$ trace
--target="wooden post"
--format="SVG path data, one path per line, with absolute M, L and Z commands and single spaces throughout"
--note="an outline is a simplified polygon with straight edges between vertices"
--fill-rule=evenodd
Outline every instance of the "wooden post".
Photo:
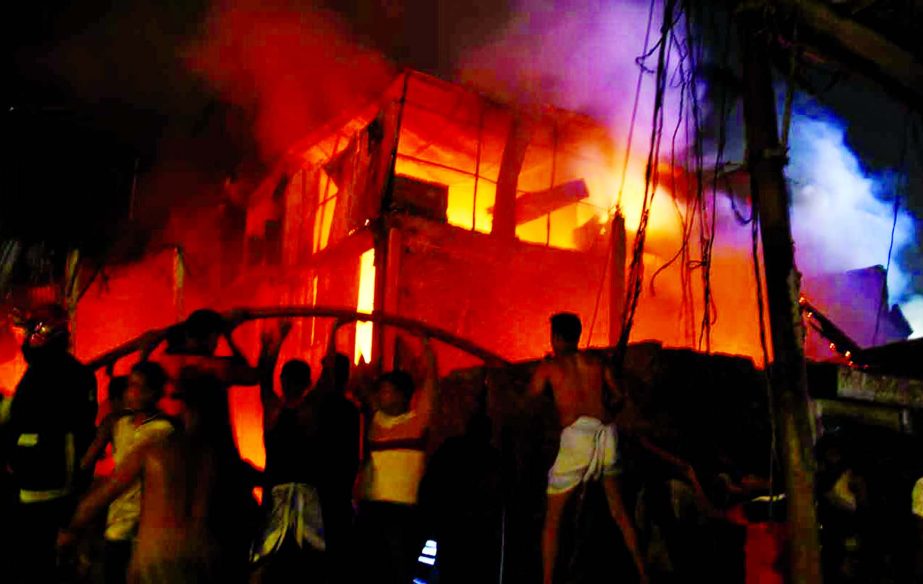
M 390 227 L 388 231 L 386 259 L 384 263 L 383 284 L 383 296 L 380 309 L 376 304 L 376 309 L 390 315 L 400 315 L 400 289 L 401 281 L 400 274 L 403 251 L 403 237 L 399 227 Z M 376 325 L 380 347 L 381 361 L 384 366 L 383 371 L 394 367 L 396 354 L 395 350 L 397 335 L 393 328 L 387 328 L 382 325 Z
M 818 584 L 822 581 L 814 489 L 813 421 L 810 412 L 803 347 L 803 326 L 799 303 L 799 276 L 795 267 L 789 212 L 789 195 L 783 172 L 786 154 L 781 151 L 778 137 L 776 108 L 767 43 L 757 35 L 761 28 L 755 14 L 744 14 L 739 23 L 743 63 L 743 99 L 748 157 L 752 194 L 759 216 L 764 256 L 764 265 L 773 348 L 772 381 L 776 409 L 775 413 L 783 458 L 788 506 L 789 583 Z
M 492 227 L 491 233 L 502 238 L 515 239 L 516 218 L 516 200 L 518 180 L 532 133 L 531 121 L 525 113 L 516 111 L 511 124 L 504 149 L 498 174 Z
M 614 347 L 619 340 L 623 323 L 624 307 L 626 296 L 626 285 L 625 278 L 627 241 L 624 216 L 618 211 L 613 218 L 610 227 L 611 249 L 609 268 L 610 272 L 609 309 L 609 344 Z

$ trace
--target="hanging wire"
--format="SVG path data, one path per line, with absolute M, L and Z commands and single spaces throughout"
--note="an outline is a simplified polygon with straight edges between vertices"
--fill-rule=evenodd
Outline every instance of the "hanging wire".
M 699 61 L 697 47 L 693 33 L 691 11 L 686 0 L 685 21 L 685 39 L 689 61 L 690 76 L 687 82 L 687 89 L 689 93 L 692 112 L 693 134 L 692 151 L 695 174 L 696 198 L 700 205 L 700 259 L 699 266 L 702 270 L 703 296 L 703 316 L 698 344 L 700 349 L 704 341 L 707 353 L 711 351 L 711 327 L 717 320 L 717 310 L 711 290 L 711 257 L 716 234 L 717 217 L 716 208 L 716 189 L 712 192 L 711 217 L 709 221 L 708 201 L 704 195 L 704 153 L 701 123 L 701 112 L 697 89 L 697 70 Z
M 770 517 L 773 517 L 773 507 L 775 496 L 775 468 L 778 461 L 777 446 L 777 428 L 775 418 L 775 399 L 769 367 L 770 367 L 766 325 L 765 320 L 765 303 L 763 291 L 763 281 L 759 258 L 759 213 L 756 205 L 751 196 L 751 247 L 752 261 L 757 300 L 759 337 L 763 364 L 763 378 L 767 399 L 767 407 L 769 411 L 770 443 L 768 466 L 770 498 Z
M 658 185 L 659 177 L 658 165 L 663 123 L 663 108 L 668 66 L 668 38 L 673 26 L 673 13 L 676 0 L 666 0 L 661 35 L 655 89 L 655 100 L 648 157 L 645 169 L 645 187 L 639 224 L 634 242 L 628 280 L 626 310 L 624 314 L 622 329 L 617 348 L 618 366 L 620 370 L 624 358 L 628 340 L 642 287 L 643 253 L 651 205 Z
M 884 303 L 888 296 L 887 283 L 890 270 L 897 223 L 899 215 L 902 192 L 906 190 L 909 179 L 909 171 L 907 154 L 911 130 L 911 111 L 908 107 L 906 116 L 905 129 L 899 159 L 900 176 L 897 182 L 894 195 L 893 216 L 885 271 L 876 317 L 876 322 L 872 340 L 873 347 L 877 344 Z
M 623 158 L 622 173 L 616 199 L 615 210 L 621 209 L 621 205 L 627 173 L 636 122 L 638 108 L 643 81 L 644 73 L 655 73 L 646 68 L 644 64 L 646 59 L 653 53 L 657 46 L 648 49 L 650 38 L 650 29 L 653 22 L 653 16 L 656 3 L 655 0 L 651 0 L 649 8 L 648 20 L 645 31 L 645 36 L 642 55 L 636 58 L 635 61 L 639 68 L 638 76 L 636 82 L 635 92 L 625 154 Z M 610 214 L 612 210 L 610 207 Z
M 670 172 L 671 190 L 675 195 L 679 190 L 676 179 L 677 158 L 677 140 L 680 129 L 684 127 L 685 118 L 684 114 L 686 93 L 685 88 L 685 73 L 684 68 L 685 56 L 682 52 L 680 43 L 675 40 L 675 35 L 670 34 L 680 54 L 680 60 L 677 66 L 677 75 L 680 79 L 680 85 L 683 89 L 680 93 L 677 121 L 672 134 L 670 159 L 671 174 Z M 684 255 L 688 241 L 688 235 L 686 229 L 686 218 L 679 208 L 676 197 L 673 197 L 674 204 L 683 226 L 683 237 L 680 245 L 675 254 L 652 274 L 649 285 L 649 289 L 652 296 L 656 295 L 655 284 L 657 277 Z
M 650 38 L 650 31 L 656 4 L 655 0 L 651 0 L 642 53 L 635 61 L 639 69 L 626 147 L 621 176 L 614 209 L 610 206 L 608 213 L 610 220 L 610 227 L 613 212 L 618 213 L 621 209 L 621 203 L 627 176 L 627 171 L 633 139 L 638 107 L 644 74 L 654 72 L 645 67 L 644 62 L 654 50 L 654 48 L 648 49 Z M 587 348 L 590 345 L 598 315 L 602 294 L 614 249 L 614 242 L 610 232 L 606 261 L 603 267 L 598 288 L 592 317 L 587 338 Z

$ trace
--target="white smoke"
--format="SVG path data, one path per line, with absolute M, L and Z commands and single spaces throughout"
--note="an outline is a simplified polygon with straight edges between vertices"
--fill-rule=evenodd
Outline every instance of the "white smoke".
M 874 174 L 863 169 L 861 162 L 849 147 L 843 123 L 828 115 L 810 115 L 796 111 L 793 115 L 790 140 L 790 161 L 786 171 L 792 190 L 792 227 L 799 269 L 807 274 L 824 274 L 887 264 L 893 226 L 893 246 L 888 277 L 889 303 L 899 303 L 914 330 L 923 332 L 923 297 L 912 296 L 910 276 L 900 269 L 897 259 L 903 248 L 915 245 L 913 216 L 905 209 L 900 209 L 895 226 L 893 201 L 896 185 L 891 172 Z

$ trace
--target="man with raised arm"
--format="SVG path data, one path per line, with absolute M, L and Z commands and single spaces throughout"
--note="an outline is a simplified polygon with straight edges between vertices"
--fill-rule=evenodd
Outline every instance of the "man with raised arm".
M 639 549 L 635 528 L 625 508 L 618 479 L 620 468 L 617 447 L 617 432 L 606 402 L 619 393 L 612 372 L 600 358 L 577 351 L 582 328 L 579 317 L 571 313 L 559 313 L 551 316 L 551 339 L 554 356 L 540 364 L 534 373 L 529 392 L 538 397 L 548 386 L 552 389 L 561 427 L 560 447 L 555 461 L 548 474 L 547 503 L 542 542 L 544 584 L 552 583 L 558 548 L 558 532 L 563 509 L 577 487 L 592 480 L 602 480 L 611 515 L 620 530 L 638 571 L 641 581 L 646 581 L 646 571 Z
M 417 505 L 419 484 L 424 474 L 428 433 L 437 397 L 437 367 L 434 353 L 428 339 L 424 337 L 425 370 L 421 391 L 417 392 L 413 378 L 404 371 L 396 370 L 383 374 L 378 380 L 370 398 L 371 417 L 367 430 L 367 455 L 362 476 L 362 491 L 356 530 L 363 561 L 361 581 L 401 584 L 411 581 L 416 558 L 422 546 Z
M 259 366 L 262 376 L 260 393 L 263 412 L 266 465 L 264 476 L 264 518 L 262 527 L 251 551 L 251 561 L 256 567 L 260 582 L 289 581 L 291 572 L 313 572 L 317 582 L 327 581 L 321 576 L 325 543 L 319 488 L 325 473 L 323 452 L 327 446 L 322 443 L 318 408 L 311 397 L 311 368 L 304 360 L 291 359 L 283 365 L 279 378 L 282 392 L 281 397 L 275 393 L 273 378 L 280 349 L 291 327 L 290 323 L 282 322 L 276 331 L 264 331 Z

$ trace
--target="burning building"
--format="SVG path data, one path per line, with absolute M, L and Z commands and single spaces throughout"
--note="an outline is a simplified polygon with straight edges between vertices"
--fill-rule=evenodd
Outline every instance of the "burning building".
M 550 107 L 513 109 L 460 86 L 412 71 L 398 77 L 381 98 L 362 111 L 336 121 L 293 147 L 252 194 L 247 211 L 244 279 L 256 285 L 252 295 L 256 304 L 311 304 L 346 307 L 414 318 L 444 328 L 515 360 L 535 357 L 547 349 L 547 318 L 552 311 L 569 310 L 597 321 L 586 341 L 599 346 L 615 342 L 609 316 L 618 312 L 624 290 L 611 288 L 606 269 L 611 234 L 605 220 L 612 194 L 601 170 L 613 167 L 615 149 L 606 130 L 587 117 Z M 349 340 L 356 362 L 394 356 L 394 336 L 369 324 L 358 324 Z M 295 351 L 318 358 L 327 337 L 320 323 L 304 322 Z M 613 257 L 625 257 L 624 233 L 613 240 Z M 448 368 L 466 363 L 460 354 L 442 359 Z M 623 278 L 622 267 L 612 272 Z

